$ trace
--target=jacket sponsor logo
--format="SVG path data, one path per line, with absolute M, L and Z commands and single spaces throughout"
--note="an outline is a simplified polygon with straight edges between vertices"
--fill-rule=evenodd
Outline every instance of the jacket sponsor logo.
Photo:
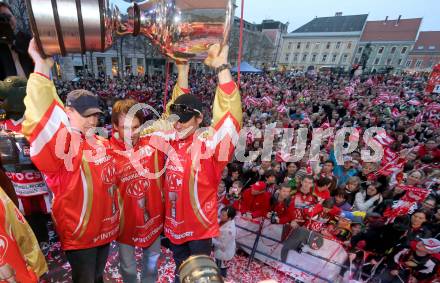
M 183 185 L 183 177 L 181 174 L 171 171 L 166 175 L 166 182 L 168 186 L 168 189 L 172 191 L 180 191 Z
M 127 194 L 131 196 L 136 198 L 140 198 L 144 196 L 144 192 L 150 187 L 150 182 L 146 179 L 141 179 L 137 178 L 131 182 L 130 183 L 127 188 Z
M 116 169 L 113 163 L 109 163 L 105 165 L 102 171 L 101 176 L 102 181 L 107 184 L 111 184 L 113 183 L 116 171 Z
M 20 223 L 25 224 L 25 221 L 23 216 L 20 212 L 17 207 L 14 207 L 14 211 L 17 219 Z
M 5 172 L 8 177 L 9 178 L 14 182 L 38 182 L 43 181 L 43 179 L 41 173 L 37 171 L 30 171 L 26 172 Z

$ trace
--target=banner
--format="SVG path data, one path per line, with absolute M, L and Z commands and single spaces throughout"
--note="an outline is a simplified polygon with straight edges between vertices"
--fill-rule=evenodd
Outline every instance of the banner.
M 433 70 L 431 73 L 426 87 L 425 90 L 426 93 L 440 93 L 440 64 L 436 64 L 438 65 L 434 66 Z

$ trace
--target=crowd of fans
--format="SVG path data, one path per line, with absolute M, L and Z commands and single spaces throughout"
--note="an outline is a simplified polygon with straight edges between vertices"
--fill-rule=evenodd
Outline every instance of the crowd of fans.
M 224 213 L 226 219 L 234 217 L 236 211 L 246 218 L 268 218 L 274 224 L 282 224 L 295 229 L 301 226 L 321 233 L 324 237 L 340 242 L 349 252 L 350 264 L 371 262 L 373 266 L 381 262 L 385 267 L 380 276 L 386 282 L 416 280 L 420 282 L 433 280 L 439 271 L 440 249 L 440 194 L 438 190 L 440 181 L 440 132 L 439 127 L 440 95 L 424 93 L 427 77 L 420 75 L 371 75 L 354 78 L 347 75 L 328 73 L 320 73 L 313 75 L 289 73 L 265 73 L 261 74 L 242 74 L 240 86 L 242 92 L 244 112 L 243 127 L 257 127 L 262 132 L 248 135 L 246 152 L 263 152 L 264 130 L 272 127 L 281 128 L 309 128 L 306 152 L 303 159 L 297 162 L 285 162 L 281 149 L 286 146 L 281 134 L 275 134 L 273 152 L 270 159 L 258 157 L 249 162 L 232 161 L 225 171 L 218 191 L 219 214 Z M 56 82 L 60 96 L 76 88 L 85 88 L 97 93 L 110 108 L 115 99 L 130 97 L 153 106 L 160 112 L 163 104 L 164 79 L 159 76 L 131 77 L 121 79 L 97 78 L 84 78 L 76 82 Z M 337 165 L 331 137 L 322 144 L 318 162 L 309 162 L 309 153 L 313 128 L 330 128 L 354 127 L 358 129 L 360 136 L 358 149 L 343 157 L 343 165 Z M 363 132 L 369 127 L 383 127 L 386 132 L 385 139 L 379 140 L 386 153 L 380 162 L 362 162 L 360 151 L 367 147 L 362 139 Z M 207 122 L 215 84 L 214 76 L 193 74 L 189 77 L 191 93 L 200 97 L 205 105 Z M 172 78 L 169 83 L 170 89 L 173 83 Z M 109 123 L 105 117 L 102 122 Z

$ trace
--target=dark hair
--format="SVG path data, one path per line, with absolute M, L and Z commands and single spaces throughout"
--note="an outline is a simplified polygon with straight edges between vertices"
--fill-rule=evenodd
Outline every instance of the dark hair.
M 303 179 L 304 180 L 305 179 L 309 179 L 313 181 L 314 179 L 312 175 L 305 175 Z
M 287 188 L 291 189 L 291 185 L 287 182 L 285 182 L 281 184 L 280 187 L 281 188 Z
M 334 166 L 334 162 L 331 160 L 326 160 L 324 163 L 324 164 L 329 163 L 333 164 L 331 165 Z
M 341 188 L 337 189 L 335 193 L 335 197 L 337 196 L 344 197 L 342 198 L 347 199 L 347 192 L 346 194 L 345 189 Z
M 335 203 L 335 201 L 331 198 L 327 198 L 327 199 L 323 201 L 322 206 L 322 207 L 332 209 Z
M 319 187 L 323 187 L 331 184 L 332 182 L 333 181 L 329 178 L 325 177 L 321 177 L 317 182 L 317 186 Z
M 265 177 L 266 179 L 272 176 L 275 176 L 276 178 L 276 174 L 275 171 L 270 169 L 271 170 L 267 170 L 265 173 Z
M 132 107 L 136 104 L 137 104 L 137 101 L 133 99 L 122 99 L 124 100 L 120 100 L 116 101 L 114 105 L 113 104 L 111 119 L 112 124 L 118 125 L 118 123 L 119 119 L 122 114 L 127 114 L 131 108 Z M 144 117 L 141 111 L 137 111 L 134 116 L 139 119 L 140 123 L 143 123 Z
M 12 14 L 12 10 L 10 6 L 10 5 L 4 2 L 0 2 L 0 8 L 3 8 L 4 7 L 10 10 Z
M 221 212 L 226 212 L 228 217 L 228 218 L 233 219 L 235 218 L 236 214 L 236 209 L 231 206 L 227 206 L 223 208 L 222 207 Z

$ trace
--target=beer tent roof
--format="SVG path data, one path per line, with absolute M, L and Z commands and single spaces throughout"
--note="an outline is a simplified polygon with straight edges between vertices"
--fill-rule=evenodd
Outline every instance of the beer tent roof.
M 258 73 L 262 72 L 261 70 L 254 67 L 247 62 L 246 61 L 242 61 L 240 65 L 240 72 L 247 73 Z M 238 67 L 237 66 L 233 68 L 230 70 L 233 72 L 237 72 Z

